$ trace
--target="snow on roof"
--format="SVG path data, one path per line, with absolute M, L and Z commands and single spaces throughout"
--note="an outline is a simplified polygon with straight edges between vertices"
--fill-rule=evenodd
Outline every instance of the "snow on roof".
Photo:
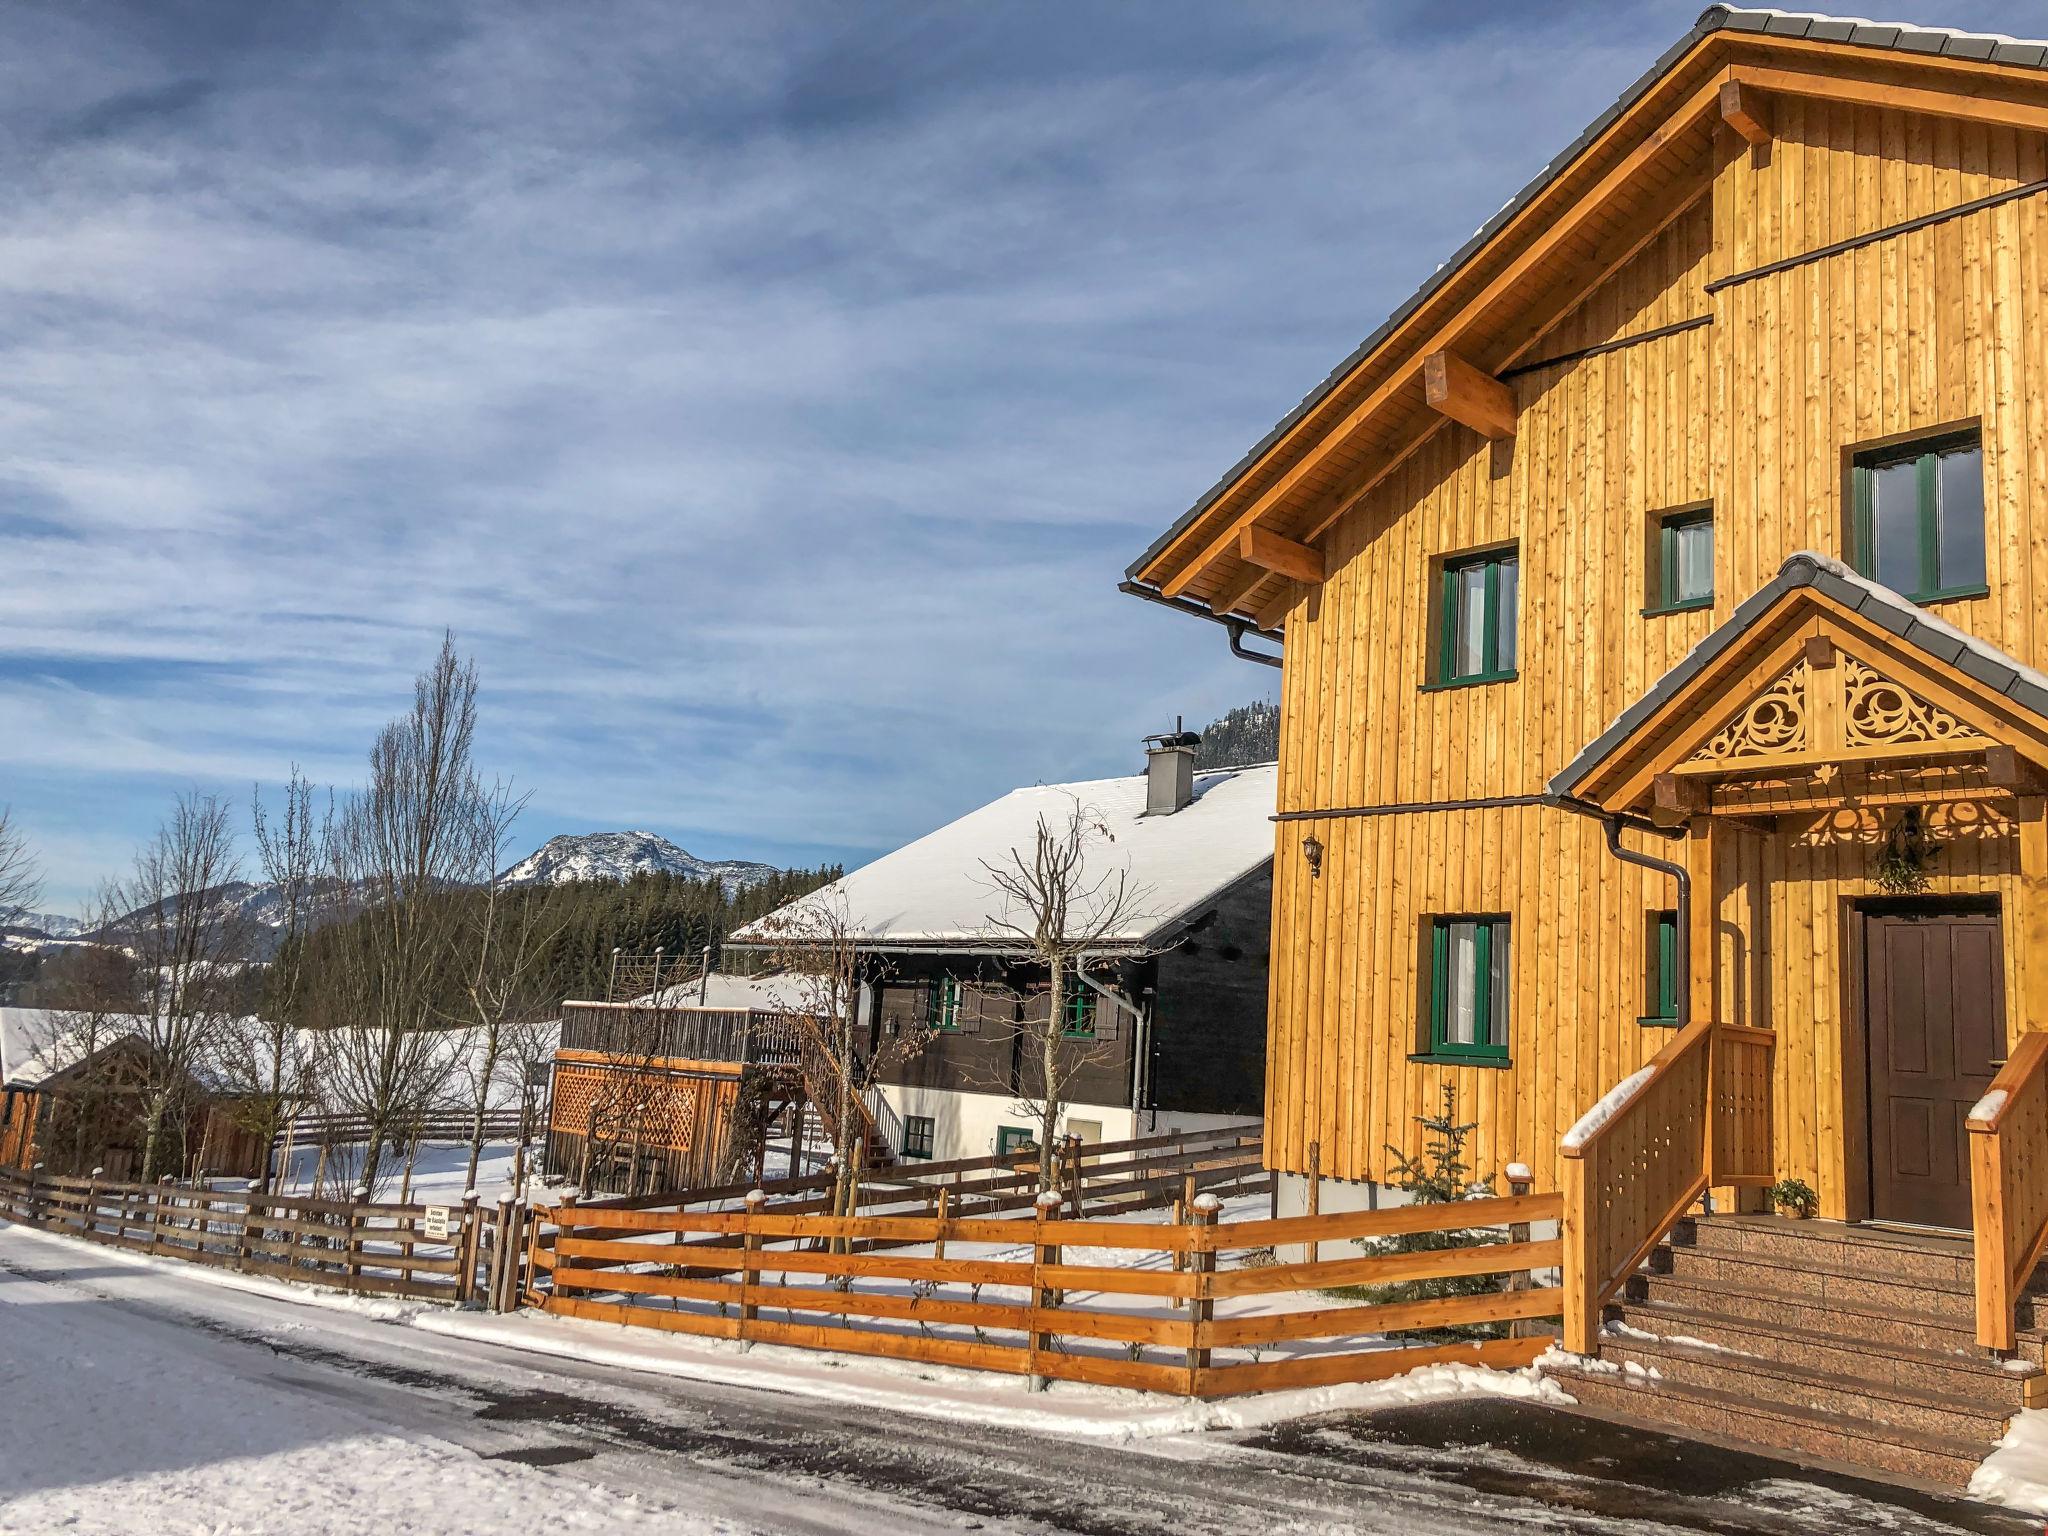
M 646 1007 L 700 1007 L 717 1010 L 802 1011 L 804 982 L 781 972 L 749 977 L 714 973 L 705 978 L 660 989 L 631 1000 L 636 1005 Z
M 843 896 L 858 941 L 879 946 L 1009 947 L 998 925 L 1004 905 L 984 862 L 1004 864 L 1014 848 L 1028 856 L 1040 821 L 1063 833 L 1077 806 L 1098 826 L 1085 843 L 1082 880 L 1088 884 L 1124 869 L 1136 898 L 1132 917 L 1106 943 L 1138 947 L 1274 857 L 1277 768 L 1270 764 L 1197 773 L 1192 803 L 1175 814 L 1145 817 L 1146 778 L 1142 776 L 1020 788 L 852 873 L 784 911 Z M 733 937 L 741 944 L 772 938 L 772 917 L 745 926 Z
M 11 1007 L 0 1009 L 0 1084 L 10 1087 L 36 1087 L 58 1072 L 75 1064 L 84 1053 L 74 1040 L 78 1032 L 72 1027 L 71 1017 L 59 1010 Z M 144 1033 L 139 1020 L 109 1015 L 99 1021 L 97 1033 L 105 1044 L 124 1037 L 141 1037 Z

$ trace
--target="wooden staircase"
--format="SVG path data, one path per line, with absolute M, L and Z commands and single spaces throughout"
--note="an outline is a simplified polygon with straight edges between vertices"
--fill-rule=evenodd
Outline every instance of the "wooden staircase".
M 1683 1220 L 1608 1306 L 1593 1359 L 1555 1353 L 1545 1369 L 1582 1408 L 1610 1417 L 1826 1466 L 1953 1488 L 1964 1485 L 2020 1408 L 2048 1405 L 2043 1346 L 2048 1346 L 2048 1297 L 2040 1275 L 2025 1290 L 2018 1305 L 2018 1346 L 2012 1359 L 1996 1359 L 1977 1344 L 1972 1252 L 1968 1240 L 1777 1217 L 1716 1216 Z

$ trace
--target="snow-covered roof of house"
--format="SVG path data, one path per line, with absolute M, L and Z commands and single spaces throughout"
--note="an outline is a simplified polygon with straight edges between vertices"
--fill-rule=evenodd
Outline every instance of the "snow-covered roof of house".
M 77 1042 L 80 1034 L 70 1015 L 51 1009 L 9 1007 L 0 1009 L 0 1084 L 9 1087 L 37 1087 L 59 1071 L 75 1066 L 85 1053 Z M 124 1038 L 140 1038 L 144 1033 L 138 1021 L 110 1015 L 99 1020 L 95 1033 L 105 1045 Z
M 1274 857 L 1277 768 L 1270 764 L 1196 773 L 1193 802 L 1174 814 L 1146 816 L 1147 781 L 1144 775 L 1017 789 L 783 909 L 843 901 L 853 939 L 867 948 L 1013 949 L 1014 937 L 1003 933 L 1004 903 L 985 864 L 1005 865 L 1014 849 L 1028 861 L 1040 822 L 1063 834 L 1078 807 L 1091 824 L 1084 844 L 1082 886 L 1126 871 L 1132 911 L 1104 940 L 1106 948 L 1145 948 Z M 731 941 L 742 946 L 772 941 L 778 919 L 772 914 L 739 930 Z

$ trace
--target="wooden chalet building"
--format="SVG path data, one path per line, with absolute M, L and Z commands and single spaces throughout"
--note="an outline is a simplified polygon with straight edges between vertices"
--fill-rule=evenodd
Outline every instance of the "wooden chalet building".
M 1002 905 L 985 864 L 1002 865 L 1017 848 L 1029 856 L 1040 819 L 1059 833 L 1078 806 L 1092 823 L 1081 882 L 1124 871 L 1135 896 L 1128 919 L 1085 957 L 1083 988 L 1068 997 L 1061 1048 L 1074 1054 L 1062 1132 L 1090 1143 L 1217 1127 L 1257 1118 L 1263 1094 L 1275 769 L 1270 765 L 1195 772 L 1197 736 L 1175 734 L 1149 743 L 1145 775 L 1020 789 L 848 875 L 809 900 L 843 903 L 861 974 L 861 1024 L 884 1065 L 871 1109 L 882 1146 L 891 1157 L 940 1160 L 1006 1153 L 1036 1138 L 1028 1107 L 1038 1089 L 1030 1043 L 1050 1004 L 1048 979 L 996 922 Z M 773 949 L 776 920 L 772 915 L 735 933 L 729 950 Z
M 2048 1228 L 2048 345 L 2048 46 L 1993 37 L 1716 6 L 1130 567 L 1126 589 L 1284 647 L 1266 1123 L 1284 1207 L 1302 1208 L 1313 1169 L 1323 1204 L 1375 1199 L 1449 1084 L 1485 1174 L 1518 1160 L 1563 1195 L 1568 1345 L 1655 1369 L 1570 1380 L 1581 1403 L 1946 1482 L 1965 1476 L 2019 1404 L 2044 1401 L 2034 1272 Z M 1780 1178 L 1812 1186 L 1822 1220 L 1804 1226 L 1753 1213 Z M 1639 1333 L 1599 1332 L 1618 1311 Z M 1710 1188 L 1716 1216 L 1686 1219 Z

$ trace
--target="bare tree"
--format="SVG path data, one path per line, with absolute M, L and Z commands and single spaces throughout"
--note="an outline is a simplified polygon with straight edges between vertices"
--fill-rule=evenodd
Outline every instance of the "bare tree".
M 10 807 L 0 806 L 0 925 L 14 921 L 40 899 L 42 884 L 38 865 L 28 845 L 25 834 L 13 821 Z
M 314 1053 L 302 1028 L 308 982 L 308 941 L 332 892 L 325 878 L 328 827 L 316 817 L 313 788 L 294 765 L 284 789 L 279 813 L 273 818 L 258 795 L 252 796 L 253 829 L 262 871 L 277 893 L 276 919 L 277 947 L 266 970 L 259 1010 L 226 1032 L 218 1053 L 218 1071 L 234 1105 L 233 1119 L 264 1146 L 264 1163 L 255 1188 L 267 1194 L 275 1183 L 274 1151 L 278 1135 L 313 1094 Z
M 234 1020 L 250 951 L 251 927 L 243 908 L 226 889 L 240 876 L 228 804 L 215 796 L 192 793 L 181 796 L 153 839 L 138 852 L 129 878 L 115 888 L 113 904 L 126 914 L 116 920 L 116 935 L 136 960 L 141 974 L 135 1025 L 146 1049 L 141 1090 L 143 1123 L 142 1176 L 147 1181 L 175 1168 L 183 1157 L 183 1135 L 202 1079 L 218 1061 L 220 1046 Z
M 890 1066 L 922 1050 L 929 1036 L 913 1033 L 875 1041 L 859 1016 L 864 977 L 860 933 L 851 917 L 843 890 L 836 886 L 814 893 L 759 921 L 769 967 L 778 971 L 778 996 L 787 1019 L 796 1032 L 803 1088 L 824 1122 L 834 1145 L 834 1214 L 855 1214 L 874 1123 L 868 1100 Z
M 1116 1006 L 1084 978 L 1084 972 L 1112 942 L 1127 948 L 1130 931 L 1145 920 L 1146 893 L 1132 884 L 1128 863 L 1109 860 L 1100 850 L 1115 839 L 1101 815 L 1076 801 L 1059 824 L 1040 816 L 1030 848 L 1012 848 L 1002 859 L 982 861 L 997 903 L 986 924 L 998 945 L 1045 974 L 1043 990 L 1033 987 L 1013 1028 L 1021 1045 L 1019 1075 L 1008 1084 L 1020 1112 L 1038 1124 L 1040 1192 L 1052 1189 L 1057 1175 L 1052 1152 L 1075 1082 L 1119 1052 L 1100 1023 L 1100 1005 Z
M 565 921 L 549 890 L 511 893 L 501 879 L 513 827 L 525 801 L 501 784 L 488 792 L 476 808 L 478 837 L 491 845 L 486 889 L 466 909 L 471 956 L 465 984 L 464 1013 L 472 1044 L 464 1059 L 471 1117 L 466 1187 L 474 1187 L 486 1133 L 488 1109 L 500 1083 L 508 1051 L 515 1055 L 543 1007 L 541 967 Z
M 472 765 L 478 683 L 474 664 L 458 658 L 451 634 L 431 667 L 416 680 L 413 708 L 385 728 L 372 749 L 369 782 L 339 811 L 330 843 L 330 876 L 346 917 L 322 942 L 321 1008 L 330 1021 L 331 1101 L 368 1127 L 356 1177 L 374 1193 L 393 1145 L 408 1145 L 423 1117 L 442 1104 L 460 1052 L 461 1034 L 446 1027 L 451 1006 L 458 1001 L 466 957 L 464 918 L 453 892 L 490 879 L 495 850 L 488 792 Z

